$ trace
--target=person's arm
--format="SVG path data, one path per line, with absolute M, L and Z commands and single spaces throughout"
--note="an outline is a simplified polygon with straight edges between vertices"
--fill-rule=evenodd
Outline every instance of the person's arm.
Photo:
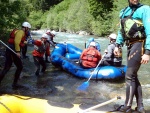
M 22 30 L 18 30 L 16 34 L 15 35 L 14 43 L 15 47 L 15 51 L 18 52 L 20 52 L 21 48 L 20 49 L 20 44 L 22 39 L 25 35 L 24 31 Z
M 56 43 L 57 42 L 55 42 L 51 40 L 49 42 L 54 48 Z
M 143 6 L 143 10 L 141 11 L 143 11 L 142 16 L 143 14 L 142 20 L 145 30 L 146 37 L 145 46 L 144 44 L 145 51 L 143 56 L 142 57 L 141 63 L 143 64 L 147 64 L 149 62 L 150 58 L 150 7 L 148 6 Z M 142 7 L 141 8 L 142 10 Z
M 145 54 L 150 55 L 150 7 L 148 6 L 145 6 L 141 7 L 141 8 L 140 12 L 142 9 L 142 14 L 141 12 L 142 17 L 142 21 L 145 29 L 146 39 L 144 49 L 145 47 Z
M 119 47 L 123 45 L 124 43 L 124 39 L 123 39 L 121 31 L 119 29 L 116 41 L 116 46 L 114 50 L 114 54 L 117 55 L 121 54 L 119 52 Z
M 107 52 L 104 57 L 106 60 L 111 60 L 114 50 L 113 52 L 114 49 L 113 49 L 115 45 L 112 45 L 112 44 L 107 47 Z

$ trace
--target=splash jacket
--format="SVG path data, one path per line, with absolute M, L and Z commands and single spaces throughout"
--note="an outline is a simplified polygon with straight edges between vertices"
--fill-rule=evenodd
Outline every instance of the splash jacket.
M 46 50 L 44 43 L 40 40 L 35 40 L 33 44 L 34 44 L 34 49 L 32 53 L 33 56 L 43 57 Z
M 86 49 L 85 49 L 82 53 L 80 57 L 81 63 L 82 61 L 82 66 L 88 68 L 92 68 L 96 67 L 99 61 L 100 59 L 101 61 L 101 55 L 99 51 L 95 48 L 94 47 L 90 47 Z
M 150 54 L 150 7 L 146 5 L 144 5 L 136 9 L 133 15 L 132 14 L 132 19 L 141 21 L 142 22 L 145 29 L 145 31 L 146 37 L 144 46 L 145 50 L 145 54 Z M 130 15 L 132 11 L 132 8 L 130 7 L 128 7 L 124 10 L 123 8 L 120 13 L 120 18 L 122 18 L 126 17 Z M 124 44 L 125 41 L 123 37 L 122 38 L 122 34 L 120 30 L 119 29 L 117 38 L 116 43 L 120 45 Z M 140 3 L 139 5 L 141 5 Z

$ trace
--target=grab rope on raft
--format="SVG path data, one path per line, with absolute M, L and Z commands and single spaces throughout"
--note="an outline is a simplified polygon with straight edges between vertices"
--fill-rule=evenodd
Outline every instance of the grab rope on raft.
M 13 113 L 4 103 L 0 102 L 1 105 L 5 108 L 11 113 Z

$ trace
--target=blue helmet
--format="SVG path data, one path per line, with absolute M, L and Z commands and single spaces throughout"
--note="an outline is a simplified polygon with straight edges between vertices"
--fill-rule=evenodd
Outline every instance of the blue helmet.
M 88 40 L 90 42 L 94 41 L 94 38 L 93 37 Z

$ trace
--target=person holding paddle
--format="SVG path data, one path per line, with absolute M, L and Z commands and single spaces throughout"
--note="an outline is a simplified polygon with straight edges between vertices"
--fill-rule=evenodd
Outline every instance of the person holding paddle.
M 101 54 L 100 53 L 96 48 L 96 43 L 95 42 L 91 42 L 89 47 L 82 52 L 80 57 L 80 61 L 81 65 L 85 68 L 95 68 L 101 59 Z
M 13 62 L 15 64 L 17 68 L 14 76 L 14 80 L 12 86 L 12 88 L 16 89 L 19 88 L 23 88 L 24 86 L 18 84 L 18 82 L 21 72 L 23 68 L 23 65 L 21 59 L 21 47 L 24 47 L 24 44 L 26 36 L 26 32 L 28 32 L 31 27 L 30 23 L 26 22 L 23 22 L 22 27 L 22 29 L 14 29 L 10 34 L 9 41 L 8 39 L 8 44 L 5 55 L 6 55 L 6 58 L 5 65 L 0 75 L 0 84 L 2 80 L 6 74 L 10 69 L 12 65 Z
M 119 46 L 124 44 L 126 41 L 127 51 L 127 70 L 125 78 L 126 84 L 126 97 L 124 105 L 120 108 L 120 111 L 126 113 L 131 113 L 132 111 L 131 109 L 134 96 L 135 96 L 137 105 L 138 106 L 134 109 L 138 111 L 138 113 L 146 113 L 145 109 L 144 109 L 142 93 L 142 88 L 140 82 L 138 78 L 138 74 L 137 73 L 140 68 L 141 64 L 146 64 L 149 62 L 150 58 L 150 7 L 146 5 L 143 5 L 139 3 L 139 0 L 128 0 L 129 4 L 129 6 L 128 6 L 122 10 L 121 10 L 120 14 L 120 18 L 121 22 L 120 29 L 118 32 L 118 36 L 116 42 L 116 46 L 114 52 L 115 55 L 117 55 L 119 51 Z

